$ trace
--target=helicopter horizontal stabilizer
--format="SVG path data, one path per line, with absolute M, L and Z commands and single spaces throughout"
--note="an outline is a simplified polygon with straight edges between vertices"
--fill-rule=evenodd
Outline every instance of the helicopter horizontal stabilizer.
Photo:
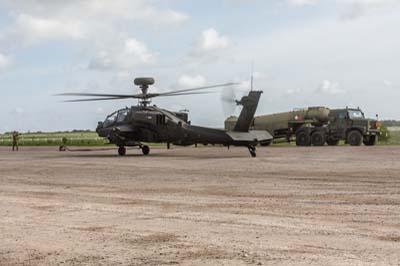
M 232 139 L 233 140 L 239 142 L 262 142 L 271 140 L 274 138 L 266 131 L 259 130 L 255 130 L 253 131 L 246 132 L 242 132 L 228 131 L 227 133 Z
M 268 131 L 264 130 L 250 130 L 250 133 L 256 137 L 258 141 L 259 142 L 263 142 L 273 140 L 273 137 Z

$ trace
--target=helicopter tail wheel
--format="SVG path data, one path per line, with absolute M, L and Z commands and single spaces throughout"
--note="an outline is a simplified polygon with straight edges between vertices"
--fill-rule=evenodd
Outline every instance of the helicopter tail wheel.
M 149 146 L 145 145 L 140 149 L 142 149 L 142 153 L 145 155 L 148 155 L 150 153 L 150 149 Z
M 59 151 L 62 152 L 66 151 L 66 146 L 62 145 L 60 146 L 59 147 Z
M 252 157 L 256 157 L 256 147 L 251 145 L 249 146 L 248 147 L 249 151 Z
M 126 148 L 124 146 L 120 146 L 118 150 L 118 154 L 121 156 L 125 156 L 126 154 Z

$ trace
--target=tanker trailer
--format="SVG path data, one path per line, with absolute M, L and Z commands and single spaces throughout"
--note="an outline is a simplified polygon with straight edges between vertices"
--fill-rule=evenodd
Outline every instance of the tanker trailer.
M 253 130 L 266 130 L 276 139 L 284 138 L 288 141 L 290 141 L 291 137 L 296 134 L 297 130 L 305 126 L 314 127 L 324 127 L 329 121 L 329 109 L 325 107 L 307 107 L 309 108 L 295 109 L 292 111 L 272 114 L 268 115 L 256 116 L 253 121 L 252 126 Z M 225 128 L 228 130 L 234 127 L 234 126 L 238 118 L 232 116 L 225 120 Z M 268 145 L 272 142 L 260 143 L 263 145 Z
M 296 109 L 290 112 L 277 113 L 275 114 L 260 116 L 255 117 L 253 125 L 255 129 L 256 128 L 260 130 L 266 130 L 272 134 L 276 138 L 285 138 L 289 141 L 292 136 L 296 133 L 298 129 L 305 126 L 314 127 L 322 127 L 329 122 L 329 109 L 325 107 L 307 107 L 309 108 Z

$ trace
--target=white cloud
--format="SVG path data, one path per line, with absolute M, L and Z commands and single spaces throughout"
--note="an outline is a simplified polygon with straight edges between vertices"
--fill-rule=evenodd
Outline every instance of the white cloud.
M 184 88 L 193 88 L 198 87 L 205 86 L 207 81 L 205 77 L 201 75 L 189 76 L 191 75 L 183 75 L 179 77 L 177 82 L 179 87 Z
M 384 85 L 388 87 L 392 87 L 393 84 L 394 83 L 388 80 L 384 80 L 383 83 Z
M 101 107 L 97 107 L 95 111 L 96 114 L 104 114 L 104 109 Z
M 214 28 L 210 28 L 203 31 L 200 39 L 198 43 L 198 48 L 202 50 L 203 51 L 210 51 L 227 48 L 229 44 L 229 39 L 225 36 L 221 36 Z
M 200 58 L 203 61 L 215 61 L 219 59 L 223 53 L 225 53 L 230 46 L 230 39 L 226 36 L 222 35 L 213 28 L 210 28 L 203 31 L 202 32 L 200 37 L 195 43 L 189 55 L 189 59 L 195 59 L 197 62 Z
M 345 3 L 354 4 L 358 4 L 371 7 L 381 7 L 398 3 L 398 0 L 341 0 L 341 2 Z
M 46 1 L 28 0 L 22 1 L 4 0 L 0 2 L 0 7 L 5 9 L 11 21 L 6 27 L 0 28 L 0 41 L 7 44 L 11 47 L 35 44 L 51 40 L 62 39 L 79 40 L 84 39 L 87 45 L 97 49 L 98 44 L 104 44 L 113 40 L 130 29 L 127 27 L 139 27 L 153 30 L 172 25 L 179 24 L 189 19 L 188 15 L 171 9 L 158 7 L 154 4 L 144 0 L 124 0 L 102 1 L 93 0 L 81 1 L 77 0 L 61 1 Z
M 254 72 L 253 74 L 253 78 L 256 79 L 263 79 L 268 78 L 268 75 L 264 73 L 260 72 Z
M 104 70 L 115 69 L 128 69 L 140 65 L 149 65 L 155 63 L 157 59 L 157 53 L 150 52 L 145 44 L 133 38 L 130 38 L 123 41 L 121 40 L 116 40 L 116 45 L 113 47 L 108 47 L 108 49 L 100 51 L 90 62 L 89 68 L 94 69 L 100 69 Z
M 294 89 L 290 89 L 286 90 L 285 95 L 288 96 L 299 94 L 302 92 L 301 88 L 298 88 Z
M 320 1 L 318 0 L 287 0 L 288 4 L 292 6 L 301 6 L 314 5 Z
M 345 9 L 343 13 L 342 13 L 340 17 L 345 20 L 354 19 L 355 19 L 373 12 L 374 11 L 379 11 L 379 10 L 387 8 L 388 9 L 400 4 L 400 1 L 396 0 L 341 0 L 340 2 L 345 5 Z
M 236 78 L 232 80 L 234 81 L 232 82 L 237 83 L 239 84 L 232 86 L 232 90 L 236 91 L 235 92 L 235 94 L 243 94 L 243 95 L 247 93 L 251 88 L 251 80 L 249 79 L 245 80 L 237 78 Z
M 166 24 L 180 23 L 190 18 L 187 14 L 166 8 L 167 9 L 160 8 L 146 0 L 120 0 L 106 1 L 90 0 L 82 1 L 78 0 L 60 1 L 47 1 L 27 0 L 21 1 L 7 0 L 3 0 L 1 5 L 5 6 L 17 13 L 24 13 L 47 18 L 51 17 L 56 18 L 73 18 L 82 20 L 89 19 L 119 19 L 139 21 L 147 23 Z
M 0 53 L 0 71 L 1 71 L 7 68 L 11 65 L 11 58 L 8 56 L 4 55 Z
M 65 39 L 79 39 L 83 38 L 84 34 L 81 24 L 79 22 L 67 21 L 69 22 L 62 21 L 55 19 L 49 19 L 34 17 L 30 15 L 26 14 L 21 14 L 17 16 L 15 26 L 12 33 L 13 33 L 26 40 L 33 43 L 38 42 L 42 40 Z
M 249 75 L 245 77 L 240 78 L 238 77 L 233 78 L 232 81 L 238 84 L 231 87 L 235 90 L 238 93 L 243 94 L 243 95 L 248 93 L 252 86 L 251 81 L 251 73 L 249 73 Z M 264 90 L 268 89 L 268 85 L 270 81 L 270 77 L 268 74 L 261 72 L 255 72 L 252 74 L 253 78 L 253 89 L 259 90 L 260 89 Z
M 15 107 L 13 111 L 12 110 L 12 114 L 19 116 L 24 114 L 25 110 L 21 107 Z
M 155 54 L 150 53 L 147 48 L 146 45 L 140 42 L 135 39 L 129 39 L 125 41 L 125 54 L 133 56 L 139 59 L 139 61 L 146 64 L 151 63 L 155 61 Z
M 333 1 L 323 0 L 286 0 L 289 6 L 295 7 L 314 6 L 319 5 L 323 3 L 329 3 L 333 4 L 342 9 L 340 16 L 340 18 L 345 20 L 350 19 L 354 19 L 373 12 L 374 11 L 386 8 L 392 8 L 396 5 L 400 5 L 400 1 L 396 0 L 337 0 Z
M 83 2 L 82 6 L 90 14 L 102 17 L 111 17 L 122 18 L 127 20 L 131 20 L 140 21 L 153 24 L 167 24 L 180 23 L 186 21 L 189 17 L 188 15 L 174 10 L 168 9 L 161 9 L 151 4 L 147 1 L 141 0 L 131 1 L 133 0 L 125 0 L 103 1 L 90 0 L 90 1 Z
M 347 91 L 341 88 L 339 83 L 328 81 L 330 80 L 324 80 L 319 86 L 317 90 L 317 92 L 320 92 L 326 94 L 335 95 L 342 94 L 346 94 L 347 92 Z

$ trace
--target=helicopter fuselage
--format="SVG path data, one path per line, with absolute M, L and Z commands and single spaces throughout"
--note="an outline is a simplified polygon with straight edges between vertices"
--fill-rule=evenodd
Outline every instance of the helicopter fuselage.
M 196 144 L 219 144 L 227 146 L 232 145 L 242 146 L 246 144 L 251 145 L 256 145 L 259 141 L 251 135 L 247 138 L 242 140 L 233 138 L 229 133 L 224 130 L 191 125 L 186 112 L 172 112 L 158 108 L 154 106 L 145 107 L 137 106 L 132 107 L 119 110 L 108 116 L 104 122 L 99 122 L 96 132 L 102 137 L 106 138 L 113 144 L 120 146 L 139 146 L 141 142 L 162 143 L 169 143 L 186 146 Z

